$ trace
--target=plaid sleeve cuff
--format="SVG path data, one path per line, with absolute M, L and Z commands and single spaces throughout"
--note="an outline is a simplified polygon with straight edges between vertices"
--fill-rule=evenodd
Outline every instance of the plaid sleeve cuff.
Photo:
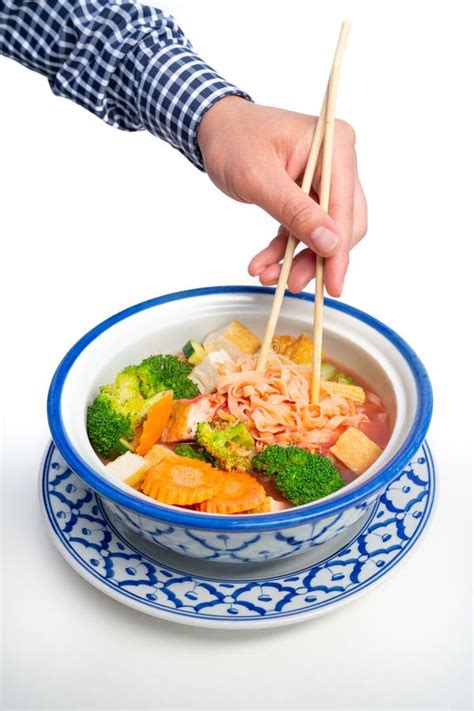
M 134 131 L 146 129 L 173 145 L 201 170 L 204 166 L 197 142 L 197 131 L 205 112 L 218 100 L 229 95 L 238 95 L 250 99 L 245 93 L 226 81 L 193 52 L 191 45 L 173 18 L 157 8 L 126 0 L 55 0 L 50 2 L 11 0 L 0 1 L 0 52 L 47 76 L 54 94 L 73 100 L 111 125 L 124 130 Z
M 226 96 L 235 95 L 251 100 L 247 94 L 225 80 L 218 74 L 187 46 L 180 45 L 154 46 L 144 42 L 138 48 L 137 61 L 143 67 L 137 93 L 137 105 L 140 121 L 147 130 L 165 140 L 182 153 L 199 169 L 204 170 L 203 159 L 197 143 L 197 132 L 204 114 L 218 101 Z

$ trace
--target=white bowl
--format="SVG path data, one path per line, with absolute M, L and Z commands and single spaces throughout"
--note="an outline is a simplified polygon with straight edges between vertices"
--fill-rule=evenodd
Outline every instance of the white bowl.
M 212 515 L 160 504 L 112 478 L 91 447 L 86 430 L 86 411 L 99 386 L 112 380 L 121 369 L 152 354 L 177 352 L 189 338 L 199 339 L 236 317 L 253 331 L 262 334 L 271 305 L 273 290 L 261 287 L 231 286 L 198 289 L 166 295 L 132 307 L 106 320 L 84 336 L 68 353 L 59 366 L 52 381 L 48 398 L 48 417 L 54 441 L 71 468 L 99 493 L 110 516 L 151 541 L 175 551 L 202 558 L 249 562 L 291 555 L 340 535 L 370 508 L 389 483 L 409 461 L 424 439 L 431 418 L 432 394 L 427 373 L 413 350 L 392 330 L 363 312 L 337 301 L 325 300 L 323 347 L 330 357 L 347 365 L 358 374 L 382 397 L 389 416 L 392 433 L 384 452 L 364 474 L 339 491 L 316 502 L 275 513 L 252 515 Z M 313 295 L 305 294 L 288 294 L 283 303 L 278 331 L 295 335 L 311 329 L 313 314 Z

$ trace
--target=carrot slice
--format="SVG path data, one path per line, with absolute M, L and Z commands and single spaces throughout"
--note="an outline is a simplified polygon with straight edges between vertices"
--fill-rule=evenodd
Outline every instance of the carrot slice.
M 253 514 L 256 513 L 267 513 L 272 511 L 272 502 L 274 501 L 271 496 L 266 496 L 264 500 L 257 506 L 247 511 L 247 513 Z
M 228 514 L 245 512 L 262 504 L 266 496 L 265 488 L 252 476 L 246 473 L 240 472 L 226 472 L 224 475 L 224 485 L 222 490 L 211 498 L 199 504 L 198 509 L 209 513 L 217 513 Z
M 225 477 L 224 473 L 205 462 L 184 457 L 176 456 L 175 458 L 162 461 L 160 465 L 151 467 L 145 475 L 142 487 L 143 493 L 163 503 L 186 506 L 202 502 L 213 497 L 223 488 Z
M 136 451 L 137 454 L 142 456 L 146 454 L 151 447 L 158 441 L 162 434 L 170 416 L 173 402 L 173 392 L 165 392 L 161 398 L 150 408 L 147 415 Z

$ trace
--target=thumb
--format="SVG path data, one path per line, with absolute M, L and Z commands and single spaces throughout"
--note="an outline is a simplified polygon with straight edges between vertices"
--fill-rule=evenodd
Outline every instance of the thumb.
M 332 256 L 337 250 L 342 241 L 334 222 L 331 217 L 290 178 L 280 166 L 278 170 L 272 170 L 270 179 L 261 182 L 253 201 L 265 210 L 286 228 L 292 235 L 305 244 L 312 250 L 323 257 Z

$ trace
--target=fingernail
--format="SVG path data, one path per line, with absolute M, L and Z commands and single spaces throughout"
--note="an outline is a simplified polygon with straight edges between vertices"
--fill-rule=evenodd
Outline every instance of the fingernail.
M 337 234 L 324 226 L 320 226 L 313 231 L 310 237 L 312 247 L 316 252 L 324 254 L 332 252 L 338 244 L 340 238 Z

